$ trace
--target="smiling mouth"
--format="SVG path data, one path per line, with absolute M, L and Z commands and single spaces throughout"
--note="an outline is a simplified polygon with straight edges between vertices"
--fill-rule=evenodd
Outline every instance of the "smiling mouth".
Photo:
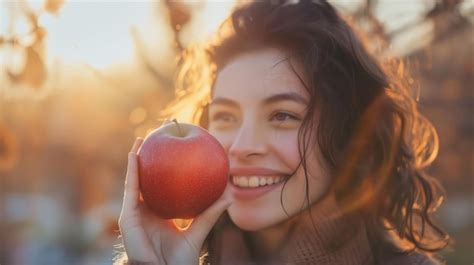
M 242 188 L 256 188 L 264 186 L 268 186 L 277 184 L 283 182 L 289 176 L 281 175 L 277 175 L 273 176 L 231 176 L 231 181 L 233 185 Z

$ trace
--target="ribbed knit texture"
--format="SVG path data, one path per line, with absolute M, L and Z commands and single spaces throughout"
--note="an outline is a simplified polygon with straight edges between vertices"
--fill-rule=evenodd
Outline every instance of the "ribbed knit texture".
M 374 260 L 365 226 L 360 218 L 352 217 L 342 214 L 330 199 L 319 203 L 317 207 L 311 210 L 311 215 L 306 211 L 292 218 L 294 225 L 290 230 L 279 251 L 271 260 L 263 261 L 252 260 L 250 252 L 245 242 L 244 233 L 233 224 L 227 224 L 222 230 L 218 230 L 210 245 L 209 255 L 201 258 L 200 264 L 224 265 L 275 265 L 279 264 L 292 265 L 314 264 L 319 265 L 375 265 Z M 435 265 L 439 263 L 420 253 L 414 252 L 405 254 L 403 253 L 390 255 L 385 258 L 379 256 L 379 264 L 402 265 Z
M 372 255 L 364 226 L 361 220 L 354 217 L 343 216 L 341 212 L 335 211 L 331 205 L 326 205 L 326 207 L 312 211 L 313 225 L 309 214 L 303 214 L 294 231 L 289 237 L 286 245 L 283 249 L 281 257 L 283 264 L 310 264 L 333 265 L 369 265 L 373 264 L 373 260 Z
M 335 204 L 334 200 L 326 199 L 311 209 L 311 216 L 307 210 L 289 220 L 294 223 L 291 228 L 278 253 L 274 255 L 273 259 L 264 262 L 252 260 L 244 239 L 244 233 L 233 225 L 226 227 L 211 243 L 211 257 L 207 258 L 204 263 L 233 265 L 234 264 L 297 264 L 340 265 L 372 265 L 373 261 L 369 243 L 361 220 L 343 215 Z M 213 253 L 217 255 L 212 257 Z

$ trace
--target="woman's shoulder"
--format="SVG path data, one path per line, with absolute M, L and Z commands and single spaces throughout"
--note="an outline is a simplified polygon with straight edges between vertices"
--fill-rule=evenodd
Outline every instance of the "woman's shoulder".
M 411 251 L 413 252 L 405 253 L 400 253 L 398 254 L 393 256 L 384 262 L 383 263 L 383 264 L 388 265 L 441 265 L 445 264 L 445 263 L 423 253 L 416 251 Z

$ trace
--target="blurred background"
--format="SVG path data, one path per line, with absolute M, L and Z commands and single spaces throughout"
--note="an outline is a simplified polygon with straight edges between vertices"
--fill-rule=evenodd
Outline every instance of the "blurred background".
M 239 1 L 126 1 L 0 0 L 0 264 L 111 264 L 115 245 L 119 243 L 117 220 L 120 211 L 127 155 L 135 137 L 144 136 L 162 123 L 157 118 L 160 111 L 174 96 L 173 83 L 178 53 L 191 43 L 206 40 Z M 449 196 L 436 218 L 455 239 L 454 249 L 443 252 L 449 264 L 474 264 L 473 132 L 474 0 L 338 0 L 330 1 L 367 34 L 371 51 L 383 59 L 395 57 L 404 61 L 405 68 L 398 69 L 413 86 L 421 110 L 434 124 L 440 136 L 440 153 L 430 170 L 445 186 Z

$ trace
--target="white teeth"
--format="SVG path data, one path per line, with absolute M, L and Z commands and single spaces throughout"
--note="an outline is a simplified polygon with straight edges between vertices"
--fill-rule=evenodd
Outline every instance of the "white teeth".
M 259 182 L 258 177 L 252 176 L 249 180 L 249 187 L 257 187 L 259 186 Z
M 240 177 L 232 177 L 232 181 L 234 185 L 238 185 Z
M 272 185 L 274 183 L 274 179 L 271 177 L 267 178 L 266 182 L 267 180 L 267 185 Z
M 248 178 L 244 177 L 240 177 L 240 181 L 239 181 L 238 185 L 242 187 L 248 187 L 249 183 L 249 182 Z
M 232 176 L 232 183 L 237 186 L 242 187 L 248 187 L 253 188 L 268 185 L 276 184 L 282 182 L 285 178 L 281 176 Z

